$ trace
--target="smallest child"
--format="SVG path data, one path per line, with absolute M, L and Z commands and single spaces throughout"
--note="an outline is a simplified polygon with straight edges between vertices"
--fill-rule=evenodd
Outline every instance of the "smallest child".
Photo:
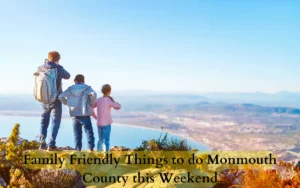
M 97 121 L 98 135 L 99 139 L 97 145 L 97 151 L 102 151 L 102 146 L 104 141 L 105 147 L 105 151 L 108 152 L 110 147 L 110 136 L 112 120 L 111 113 L 111 108 L 115 108 L 113 109 L 118 110 L 122 107 L 119 103 L 115 102 L 113 98 L 110 96 L 111 92 L 111 87 L 109 84 L 105 84 L 102 88 L 103 97 L 98 98 L 96 104 L 92 107 L 93 109 L 92 111 L 93 111 L 92 115 Z M 97 114 L 95 114 L 94 109 L 94 108 L 97 108 Z

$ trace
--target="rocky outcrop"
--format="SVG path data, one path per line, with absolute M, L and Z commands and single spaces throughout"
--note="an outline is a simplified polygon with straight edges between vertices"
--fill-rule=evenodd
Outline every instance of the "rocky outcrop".
M 22 145 L 23 143 L 24 142 L 28 142 L 28 140 L 20 138 L 18 138 L 17 145 Z M 3 137 L 5 138 L 0 138 L 0 142 L 8 144 L 7 143 L 9 142 L 9 138 L 7 137 Z
M 75 149 L 69 146 L 65 146 L 63 147 L 59 147 L 56 149 L 61 150 L 68 150 L 66 151 L 71 150 L 75 150 Z M 0 138 L 0 144 L 1 142 L 6 144 L 9 143 L 9 138 L 7 137 L 2 137 L 4 138 Z M 17 145 L 21 145 L 25 142 L 29 142 L 28 140 L 20 138 L 18 138 Z M 38 141 L 34 140 L 30 142 L 34 142 L 38 143 Z
M 112 151 L 131 151 L 134 150 L 123 146 L 114 146 L 109 150 Z
M 109 150 L 112 151 L 133 151 L 133 149 L 122 146 L 114 146 Z M 63 147 L 61 146 L 56 148 L 61 151 L 63 150 L 66 151 L 72 150 L 76 150 L 76 149 L 69 146 L 65 146 Z M 24 141 L 25 142 L 29 142 L 28 140 L 20 138 L 18 138 L 17 145 L 22 145 Z M 0 138 L 0 143 L 3 142 L 1 143 L 6 143 L 6 145 L 9 141 L 9 138 L 7 137 L 2 137 L 4 138 Z M 37 142 L 36 140 L 35 142 Z
M 63 151 L 67 150 L 66 151 L 72 150 L 76 150 L 75 149 L 69 146 L 65 146 L 67 147 L 58 147 L 58 150 L 65 150 Z

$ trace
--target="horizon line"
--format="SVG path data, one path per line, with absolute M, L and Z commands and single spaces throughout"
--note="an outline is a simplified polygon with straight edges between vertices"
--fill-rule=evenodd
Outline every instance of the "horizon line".
M 134 94 L 134 92 L 138 92 L 135 94 L 144 94 L 145 92 L 149 92 L 149 94 L 179 94 L 188 95 L 207 94 L 217 93 L 220 94 L 260 94 L 258 93 L 265 94 L 273 94 L 288 93 L 292 93 L 296 94 L 299 93 L 300 95 L 300 91 L 296 91 L 282 90 L 274 92 L 255 91 L 188 91 L 184 92 L 180 91 L 159 91 L 153 90 L 135 89 L 127 89 L 123 90 L 114 90 L 114 92 L 112 93 L 118 92 L 116 93 L 123 92 L 130 92 L 130 94 Z M 24 95 L 32 94 L 32 92 L 1 92 L 0 90 L 0 95 Z M 96 91 L 97 93 L 101 93 L 100 91 Z

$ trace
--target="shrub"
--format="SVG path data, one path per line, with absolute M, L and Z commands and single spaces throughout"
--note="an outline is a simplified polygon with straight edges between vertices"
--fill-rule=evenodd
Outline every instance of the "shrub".
M 38 149 L 39 145 L 40 144 L 36 141 L 24 141 L 20 146 L 19 142 L 18 144 L 20 131 L 19 132 L 20 124 L 17 123 L 13 128 L 11 134 L 8 139 L 8 143 L 0 143 L 0 171 L 4 179 L 7 184 L 12 184 L 15 186 L 17 186 L 21 184 L 27 184 L 25 180 L 25 176 L 28 176 L 29 173 L 31 173 L 23 164 L 23 152 L 29 149 Z
M 135 148 L 135 151 L 189 151 L 193 149 L 187 144 L 187 140 L 175 138 L 169 139 L 168 137 L 168 133 L 165 133 L 164 137 L 163 134 L 163 128 L 162 126 L 162 131 L 159 138 L 158 139 L 144 140 L 143 140 L 141 145 L 139 147 Z
M 61 188 L 65 188 L 74 187 L 74 188 L 85 187 L 81 180 L 81 175 L 79 172 L 70 170 L 59 170 L 47 169 L 41 171 L 32 177 L 31 176 L 31 181 L 30 181 L 33 187 L 46 188 L 57 188 L 57 187 Z
M 237 184 L 233 181 L 240 179 L 239 185 L 244 188 L 270 188 L 268 187 L 277 188 L 295 188 L 300 187 L 300 172 L 299 167 L 287 162 L 281 161 L 276 165 L 276 168 L 272 170 L 252 169 L 242 170 L 240 177 L 234 176 L 236 178 L 231 178 L 233 170 L 229 170 L 225 173 L 221 172 L 218 183 L 215 187 L 216 188 L 227 186 L 228 187 Z

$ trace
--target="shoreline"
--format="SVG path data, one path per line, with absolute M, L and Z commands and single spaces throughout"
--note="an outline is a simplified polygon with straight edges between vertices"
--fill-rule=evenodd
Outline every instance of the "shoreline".
M 187 140 L 187 141 L 189 140 L 201 145 L 205 146 L 208 150 L 211 150 L 211 147 L 204 143 L 200 142 L 189 136 L 184 136 L 180 135 L 180 133 L 172 131 L 173 130 L 168 129 L 164 129 L 163 132 L 164 133 L 171 133 L 171 134 Z M 127 126 L 139 128 L 152 130 L 157 131 L 161 130 L 159 129 L 147 127 L 131 124 L 120 124 L 117 122 L 112 122 L 118 125 L 119 126 Z M 168 132 L 165 132 L 166 131 Z
M 211 149 L 211 147 L 204 143 L 200 142 L 189 136 L 183 136 L 179 133 L 173 130 L 167 129 L 163 129 L 163 132 L 161 133 L 169 133 L 173 135 L 181 138 L 187 140 L 187 144 L 189 140 L 194 142 L 200 145 L 205 146 L 203 147 L 210 151 Z M 139 128 L 142 129 L 146 129 L 156 131 L 161 131 L 161 129 L 157 129 L 155 128 L 142 126 L 134 124 L 122 123 L 117 122 L 113 122 L 113 124 L 115 124 L 119 126 Z M 9 117 L 15 117 L 32 118 L 40 118 L 37 116 L 31 115 L 25 116 L 27 115 L 16 115 L 8 114 L 10 115 L 0 114 L 0 116 Z M 62 117 L 62 120 L 71 120 L 71 118 L 69 117 Z M 91 118 L 92 122 L 96 119 Z

